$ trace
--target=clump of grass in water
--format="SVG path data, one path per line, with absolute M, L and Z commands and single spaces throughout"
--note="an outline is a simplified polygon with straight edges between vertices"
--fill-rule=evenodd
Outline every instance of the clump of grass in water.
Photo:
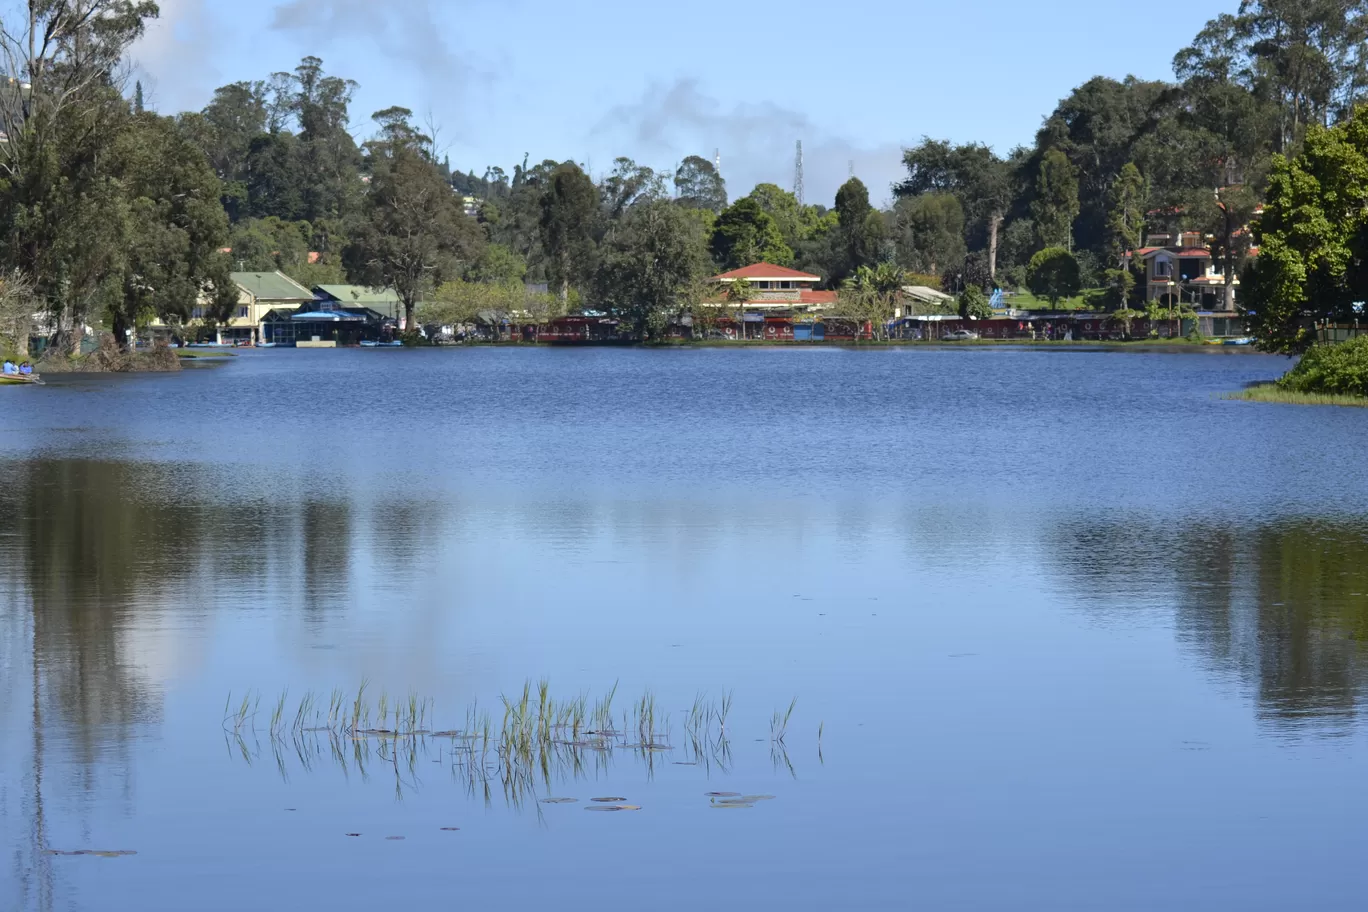
M 731 690 L 724 693 L 720 703 L 714 712 L 721 732 L 725 732 L 727 718 L 732 706 L 733 696 Z
M 1314 405 L 1344 407 L 1368 407 L 1368 397 L 1342 394 L 1307 392 L 1284 388 L 1273 384 L 1261 384 L 1224 396 L 1228 400 L 1293 405 Z
M 449 762 L 453 774 L 464 779 L 473 795 L 479 789 L 489 798 L 491 781 L 501 785 L 507 799 L 515 802 L 534 795 L 539 781 L 549 788 L 554 778 L 584 775 L 588 757 L 601 772 L 615 749 L 629 749 L 653 768 L 655 753 L 674 750 L 669 743 L 670 721 L 649 689 L 621 714 L 621 728 L 613 729 L 613 714 L 617 683 L 591 707 L 587 693 L 565 701 L 556 700 L 547 681 L 525 682 L 521 694 L 501 695 L 502 723 L 496 728 L 490 713 L 473 703 L 466 708 L 463 728 L 433 733 L 427 728 L 434 716 L 433 702 L 411 691 L 405 701 L 394 701 L 383 691 L 372 702 L 369 682 L 363 678 L 352 698 L 335 689 L 329 695 L 325 714 L 315 693 L 306 691 L 289 714 L 287 690 L 274 703 L 269 730 L 273 750 L 291 741 L 306 769 L 315 757 L 327 755 L 318 742 L 320 735 L 329 741 L 332 759 L 347 769 L 351 761 L 365 780 L 368 776 L 367 759 L 372 754 L 394 770 L 397 794 L 402 794 L 406 780 L 417 782 L 417 754 L 427 751 L 428 738 L 450 739 L 450 747 L 441 747 L 439 762 Z M 730 752 L 725 726 L 734 701 L 729 690 L 715 703 L 701 691 L 686 714 L 685 726 L 694 761 L 729 769 Z M 240 748 L 251 761 L 240 733 L 251 728 L 261 696 L 248 692 L 235 709 L 231 693 L 224 709 L 224 729 L 238 738 Z M 771 723 L 772 750 L 784 752 L 783 739 L 797 699 L 783 712 L 776 712 Z
M 776 710 L 771 719 L 771 741 L 780 744 L 784 743 L 788 724 L 796 704 L 796 696 L 785 711 Z

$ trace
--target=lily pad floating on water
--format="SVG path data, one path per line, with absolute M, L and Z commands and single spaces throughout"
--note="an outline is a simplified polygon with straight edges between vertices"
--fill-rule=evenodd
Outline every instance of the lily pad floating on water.
M 388 836 L 384 838 L 388 841 L 401 841 L 407 838 L 403 836 Z
M 630 811 L 641 810 L 640 806 L 624 804 L 602 804 L 598 805 L 589 805 L 584 808 L 588 811 L 608 812 L 625 811 Z
M 627 801 L 626 799 L 621 797 L 596 797 L 591 799 L 593 802 L 602 803 L 614 803 Z
M 136 855 L 138 853 L 133 850 L 69 850 L 47 849 L 46 854 L 57 856 L 85 856 L 108 857 L 119 857 Z
M 741 793 L 728 791 L 712 791 L 704 793 L 706 797 L 717 798 L 729 798 L 740 797 Z
M 363 834 L 357 833 L 346 833 L 345 836 L 350 837 L 359 837 Z
M 773 800 L 774 796 L 770 795 L 743 795 L 741 796 L 723 798 L 714 800 L 714 804 L 718 806 L 725 806 L 738 805 L 753 806 L 756 802 L 769 800 Z
M 459 831 L 460 827 L 440 827 L 439 830 L 448 832 L 455 831 Z
M 716 809 L 731 809 L 754 808 L 755 806 L 753 803 L 730 800 L 728 801 L 720 801 L 714 802 L 709 806 Z
M 541 799 L 541 803 L 552 804 L 562 804 L 577 803 L 579 799 L 566 797 L 549 797 Z

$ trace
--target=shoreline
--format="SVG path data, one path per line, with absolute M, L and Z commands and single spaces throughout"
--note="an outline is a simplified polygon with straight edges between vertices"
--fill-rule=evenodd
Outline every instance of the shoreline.
M 1226 394 L 1220 398 L 1229 401 L 1239 401 L 1268 404 L 1362 408 L 1368 408 L 1368 397 L 1339 394 L 1309 393 L 1283 390 L 1274 383 L 1259 383 L 1238 392 Z
M 610 348 L 686 349 L 691 348 L 766 348 L 799 349 L 825 348 L 849 350 L 884 349 L 981 349 L 986 348 L 1097 351 L 1203 352 L 1229 354 L 1265 354 L 1253 346 L 1214 345 L 1180 339 L 1176 340 L 1091 341 L 1079 340 L 1067 341 L 1016 339 L 989 339 L 954 341 L 938 340 L 891 340 L 871 341 L 835 340 L 820 342 L 781 340 L 692 340 L 680 339 L 653 343 L 641 342 L 539 342 L 509 341 L 465 343 L 447 346 L 418 346 L 447 348 L 484 347 L 574 348 L 579 347 Z

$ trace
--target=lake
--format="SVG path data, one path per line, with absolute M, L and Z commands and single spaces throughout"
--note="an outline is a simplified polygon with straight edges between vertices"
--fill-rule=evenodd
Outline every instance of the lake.
M 1220 397 L 1286 370 L 1286 359 L 1217 350 L 1178 352 L 970 349 L 529 349 L 256 351 L 173 375 L 54 377 L 46 388 L 0 389 L 0 908 L 24 910 L 243 910 L 435 905 L 765 909 L 1361 909 L 1367 899 L 1368 497 L 1368 410 L 1258 405 Z M 556 719 L 523 724 L 522 693 L 546 680 Z M 502 696 L 536 743 L 528 750 L 499 741 L 509 722 Z M 593 710 L 616 685 L 607 724 Z

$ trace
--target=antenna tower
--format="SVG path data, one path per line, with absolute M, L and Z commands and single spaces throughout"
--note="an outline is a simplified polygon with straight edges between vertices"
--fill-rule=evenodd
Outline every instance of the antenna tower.
M 715 148 L 715 152 L 714 165 L 716 171 L 720 174 L 720 149 Z
M 804 204 L 804 168 L 802 143 L 801 139 L 796 142 L 796 150 L 794 180 L 794 193 L 800 207 Z

